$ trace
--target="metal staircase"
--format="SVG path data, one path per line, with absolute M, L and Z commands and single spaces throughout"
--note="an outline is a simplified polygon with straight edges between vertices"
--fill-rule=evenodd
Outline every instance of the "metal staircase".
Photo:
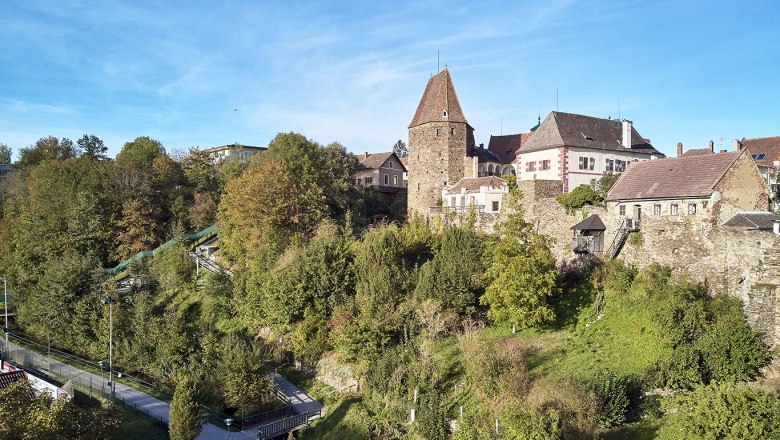
M 612 243 L 608 249 L 607 254 L 611 260 L 612 259 L 616 258 L 619 254 L 626 242 L 630 233 L 640 231 L 641 221 L 637 219 L 624 219 Z

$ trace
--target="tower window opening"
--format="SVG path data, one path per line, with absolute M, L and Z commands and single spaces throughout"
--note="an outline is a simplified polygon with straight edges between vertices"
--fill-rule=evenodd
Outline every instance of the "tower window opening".
M 446 119 L 447 115 L 447 111 L 445 111 L 447 110 L 443 111 L 443 117 L 445 117 Z

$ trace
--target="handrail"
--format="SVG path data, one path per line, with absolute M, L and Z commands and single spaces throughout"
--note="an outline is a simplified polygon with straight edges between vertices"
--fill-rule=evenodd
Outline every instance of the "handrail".
M 321 416 L 321 408 L 320 410 L 309 412 L 288 417 L 259 427 L 258 430 L 258 439 L 269 439 L 281 434 L 297 430 L 298 429 L 309 424 L 312 420 Z
M 608 249 L 607 253 L 612 259 L 612 255 L 613 251 L 615 245 L 622 233 L 625 229 L 627 224 L 628 219 L 624 219 L 622 222 L 620 227 L 615 235 L 611 244 Z

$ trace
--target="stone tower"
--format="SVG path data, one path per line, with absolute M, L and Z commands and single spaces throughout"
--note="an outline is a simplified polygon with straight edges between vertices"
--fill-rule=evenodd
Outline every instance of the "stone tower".
M 461 108 L 448 70 L 446 69 L 431 77 L 428 82 L 409 128 L 408 141 L 408 210 L 410 218 L 415 215 L 428 216 L 431 208 L 440 204 L 441 193 L 444 186 L 453 184 L 464 177 L 472 177 L 470 152 L 474 145 L 473 128 L 468 124 Z

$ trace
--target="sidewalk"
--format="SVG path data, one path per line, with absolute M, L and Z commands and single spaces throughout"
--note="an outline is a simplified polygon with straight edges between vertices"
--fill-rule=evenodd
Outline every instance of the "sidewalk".
M 109 392 L 107 373 L 103 377 L 81 370 L 53 359 L 50 360 L 46 357 L 11 342 L 9 346 L 10 357 L 16 362 L 30 368 L 45 372 L 63 382 L 71 380 L 75 387 L 101 392 L 101 387 L 104 395 Z M 122 401 L 126 406 L 131 406 L 167 424 L 169 420 L 169 404 L 116 381 L 115 390 L 115 398 Z M 229 436 L 227 431 L 213 424 L 205 423 L 198 440 L 224 440 Z M 232 439 L 257 439 L 256 429 L 250 429 L 243 432 L 232 432 L 230 435 Z M 49 370 L 49 361 L 51 366 Z

